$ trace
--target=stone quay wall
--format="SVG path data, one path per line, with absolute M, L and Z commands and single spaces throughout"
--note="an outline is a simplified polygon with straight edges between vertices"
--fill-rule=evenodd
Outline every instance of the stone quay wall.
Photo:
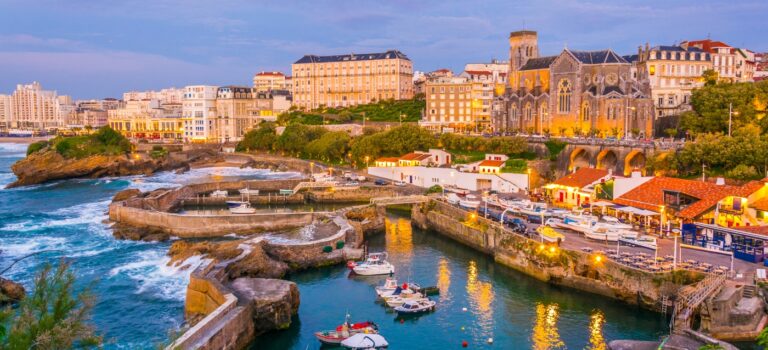
M 333 190 L 326 189 L 307 191 L 307 200 L 318 202 L 367 202 L 376 197 L 391 197 L 397 195 L 397 191 L 390 187 L 378 186 L 374 187 L 364 186 L 359 187 L 349 187 L 351 188 L 338 187 Z
M 305 179 L 287 179 L 285 180 L 254 180 L 192 184 L 178 188 L 154 191 L 147 196 L 138 201 L 133 202 L 137 207 L 162 211 L 168 211 L 172 210 L 181 204 L 182 200 L 189 199 L 201 199 L 211 201 L 211 204 L 223 204 L 227 200 L 240 200 L 239 190 L 245 188 L 257 189 L 265 194 L 257 196 L 251 196 L 251 200 L 255 203 L 263 197 L 272 197 L 277 196 L 274 192 L 278 192 L 281 189 L 292 189 Z M 235 194 L 229 198 L 211 198 L 207 195 L 216 190 L 223 190 L 230 191 Z M 280 197 L 292 197 L 290 196 L 278 196 Z
M 694 283 L 703 278 L 703 274 L 697 272 L 680 270 L 673 272 L 653 273 L 625 266 L 606 259 L 596 261 L 595 256 L 584 252 L 558 248 L 554 252 L 550 252 L 547 245 L 543 250 L 540 242 L 518 235 L 503 227 L 499 223 L 479 217 L 470 220 L 469 213 L 440 201 L 433 200 L 423 205 L 413 207 L 412 214 L 413 220 L 423 228 L 428 228 L 475 249 L 491 255 L 499 263 L 545 282 L 589 292 L 620 300 L 652 310 L 661 310 L 664 296 L 672 300 L 683 285 Z
M 123 201 L 110 204 L 109 212 L 110 220 L 135 227 L 157 229 L 182 238 L 198 238 L 222 236 L 232 233 L 248 233 L 266 231 L 277 231 L 309 225 L 314 219 L 329 214 L 325 212 L 260 213 L 254 214 L 232 215 L 184 215 L 165 212 L 146 210 L 125 205 Z
M 187 349 L 213 350 L 226 349 L 244 349 L 255 336 L 255 331 L 252 316 L 252 310 L 247 306 L 238 306 L 238 299 L 231 290 L 209 275 L 212 266 L 197 268 L 191 275 L 185 302 L 185 314 L 202 314 L 207 315 L 170 345 L 166 350 Z
M 336 245 L 338 241 L 346 242 L 346 238 L 349 234 L 354 232 L 355 228 L 343 216 L 335 216 L 332 220 L 339 228 L 338 232 L 331 236 L 310 242 L 292 243 L 265 243 L 263 249 L 271 256 L 276 257 L 280 260 L 288 264 L 293 270 L 331 265 L 343 262 L 349 259 L 359 259 L 362 253 L 348 248 L 337 249 Z M 330 246 L 333 250 L 330 252 L 324 252 L 323 247 Z

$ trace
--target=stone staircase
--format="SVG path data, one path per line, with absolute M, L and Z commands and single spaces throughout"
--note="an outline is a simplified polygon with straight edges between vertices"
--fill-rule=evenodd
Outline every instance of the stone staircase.
M 755 285 L 744 285 L 742 292 L 742 297 L 745 298 L 751 298 L 756 296 L 757 294 L 757 289 Z

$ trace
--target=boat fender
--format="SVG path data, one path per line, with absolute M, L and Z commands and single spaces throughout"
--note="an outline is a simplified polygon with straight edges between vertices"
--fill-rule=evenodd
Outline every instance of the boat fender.
M 463 342 L 462 340 L 462 346 L 463 348 L 467 348 L 468 347 L 468 343 L 465 339 Z
M 487 344 L 492 344 L 494 340 L 492 339 L 494 338 L 488 338 L 487 342 L 489 343 Z
M 461 311 L 466 312 L 467 310 L 467 308 L 465 307 L 461 309 L 463 310 Z

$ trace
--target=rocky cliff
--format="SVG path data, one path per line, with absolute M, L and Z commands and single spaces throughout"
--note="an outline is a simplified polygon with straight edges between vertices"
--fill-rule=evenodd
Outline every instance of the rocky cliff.
M 49 150 L 31 154 L 25 158 L 16 162 L 11 168 L 18 180 L 7 186 L 12 187 L 31 185 L 43 183 L 48 181 L 75 178 L 95 178 L 109 176 L 147 175 L 158 171 L 188 168 L 190 162 L 201 159 L 214 156 L 214 153 L 203 150 L 199 150 L 186 154 L 182 157 L 176 157 L 168 156 L 156 159 L 148 157 L 140 157 L 133 159 L 127 155 L 115 156 L 96 155 L 83 158 L 66 158 L 53 150 Z
M 25 291 L 24 287 L 20 284 L 0 277 L 0 306 L 9 303 L 13 303 L 19 301 L 25 297 Z

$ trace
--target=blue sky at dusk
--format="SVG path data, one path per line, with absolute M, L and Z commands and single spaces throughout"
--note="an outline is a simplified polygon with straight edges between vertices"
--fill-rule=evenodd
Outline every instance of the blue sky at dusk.
M 412 59 L 417 70 L 428 71 L 444 67 L 460 71 L 464 63 L 487 61 L 493 58 L 507 59 L 507 33 L 524 28 L 538 31 L 542 54 L 556 54 L 565 46 L 583 50 L 611 48 L 622 54 L 634 53 L 641 44 L 670 44 L 684 40 L 711 38 L 759 52 L 768 51 L 766 15 L 768 11 L 768 0 L 661 0 L 576 1 L 572 0 L 394 1 L 226 1 L 163 0 L 145 1 L 93 1 L 0 0 L 0 93 L 10 93 L 17 83 L 40 81 L 44 87 L 79 98 L 119 97 L 123 91 L 152 89 L 193 84 L 229 84 L 250 85 L 254 72 L 276 69 L 290 74 L 290 64 L 305 54 L 329 54 L 374 52 L 394 48 L 401 50 Z

